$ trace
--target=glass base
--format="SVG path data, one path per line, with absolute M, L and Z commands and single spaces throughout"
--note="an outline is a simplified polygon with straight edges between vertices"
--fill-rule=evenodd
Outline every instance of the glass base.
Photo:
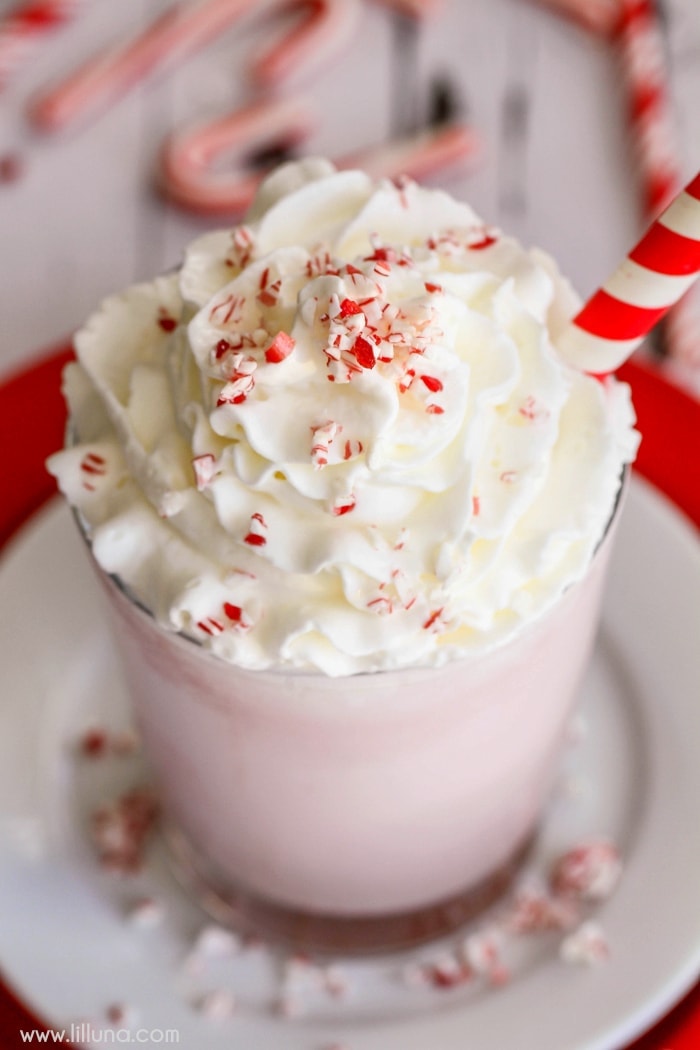
M 323 954 L 359 955 L 404 950 L 451 933 L 468 923 L 492 905 L 508 891 L 531 849 L 536 834 L 531 833 L 499 868 L 476 885 L 453 897 L 416 910 L 379 916 L 338 916 L 305 912 L 267 901 L 244 890 L 227 888 L 202 863 L 201 858 L 179 830 L 166 826 L 164 836 L 176 878 L 214 920 L 246 936 L 261 937 L 293 949 Z

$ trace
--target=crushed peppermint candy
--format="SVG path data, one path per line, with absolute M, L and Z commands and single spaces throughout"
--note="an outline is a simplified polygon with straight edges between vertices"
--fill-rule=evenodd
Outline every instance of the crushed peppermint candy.
M 216 457 L 212 454 L 203 454 L 193 458 L 192 462 L 197 490 L 201 492 L 209 486 L 216 475 L 217 469 Z
M 509 908 L 504 921 L 504 928 L 509 932 L 519 935 L 571 929 L 580 919 L 579 909 L 575 901 L 555 897 L 543 892 L 525 889 L 517 892 Z
M 193 946 L 194 951 L 208 958 L 220 958 L 235 955 L 241 950 L 242 944 L 240 936 L 233 931 L 217 924 L 208 924 L 198 933 Z
M 178 324 L 177 320 L 170 315 L 164 307 L 160 307 L 158 312 L 157 323 L 163 332 L 170 333 L 176 329 Z
M 236 355 L 233 371 L 228 381 L 222 386 L 216 403 L 218 407 L 229 404 L 238 405 L 244 402 L 255 387 L 255 372 L 257 368 L 257 361 L 252 357 L 241 355 Z
M 97 728 L 90 728 L 84 732 L 78 743 L 79 752 L 84 755 L 91 758 L 103 757 L 108 752 L 108 738 L 107 734 L 104 730 Z
M 107 462 L 103 456 L 93 451 L 88 451 L 81 460 L 80 467 L 81 472 L 84 476 L 82 479 L 82 487 L 88 491 L 96 491 L 97 485 L 97 479 L 106 477 L 108 472 L 107 469 Z
M 440 631 L 444 626 L 446 622 L 445 617 L 445 611 L 443 607 L 433 610 L 424 622 L 422 626 L 424 630 Z
M 77 748 L 79 753 L 89 758 L 102 758 L 110 755 L 125 757 L 134 753 L 140 748 L 140 739 L 137 733 L 132 729 L 115 731 L 95 726 L 84 730 L 77 743 Z
M 231 236 L 231 245 L 225 262 L 241 271 L 252 259 L 255 247 L 255 238 L 253 232 L 249 226 L 245 225 L 239 225 L 233 229 Z
M 424 964 L 424 968 L 427 984 L 436 989 L 444 990 L 457 988 L 472 981 L 474 974 L 470 966 L 453 955 L 446 954 L 433 962 Z
M 244 538 L 244 542 L 250 546 L 257 547 L 263 547 L 267 542 L 267 532 L 268 526 L 262 514 L 258 512 L 251 515 L 248 527 L 248 531 Z
M 238 955 L 243 950 L 243 941 L 237 933 L 215 923 L 211 923 L 203 927 L 197 935 L 183 962 L 183 968 L 188 974 L 201 975 L 205 972 L 209 964 L 218 960 L 231 958 Z
M 131 790 L 111 802 L 99 807 L 91 816 L 91 836 L 103 867 L 124 874 L 136 873 L 142 867 L 146 844 L 155 827 L 159 809 L 155 796 L 150 788 L 140 787 Z
M 215 637 L 223 633 L 225 629 L 224 624 L 212 617 L 207 617 L 207 618 L 197 621 L 196 626 L 206 635 L 210 637 Z
M 622 871 L 622 862 L 619 852 L 613 843 L 604 839 L 584 843 L 566 852 L 555 861 L 550 872 L 550 883 L 553 891 L 557 894 L 587 901 L 598 901 L 606 899 L 615 890 Z
M 584 923 L 576 930 L 565 938 L 560 945 L 560 956 L 563 961 L 574 964 L 580 964 L 592 966 L 607 961 L 610 956 L 610 951 L 608 941 L 599 925 L 591 920 Z
M 225 1020 L 233 1016 L 236 1011 L 236 999 L 233 993 L 227 989 L 220 988 L 208 992 L 201 996 L 195 1003 L 197 1011 L 205 1017 L 214 1020 Z
M 147 896 L 136 900 L 128 907 L 126 915 L 127 920 L 132 926 L 145 929 L 155 928 L 161 924 L 165 916 L 165 908 L 162 902 L 153 897 Z
M 498 928 L 468 935 L 461 944 L 461 953 L 465 964 L 474 974 L 486 978 L 492 985 L 501 985 L 507 983 L 510 979 L 510 973 L 502 960 L 503 939 Z
M 311 443 L 311 460 L 313 465 L 316 469 L 320 469 L 328 464 L 330 447 L 336 436 L 343 428 L 336 423 L 330 420 L 325 422 L 311 427 L 312 436 Z
M 337 517 L 342 516 L 352 511 L 356 505 L 356 496 L 352 493 L 348 495 L 336 498 L 330 507 L 332 515 Z
M 113 1003 L 108 1006 L 105 1011 L 105 1015 L 106 1019 L 110 1025 L 126 1029 L 132 1028 L 139 1022 L 139 1012 L 128 1004 L 120 1003 Z
M 222 606 L 225 617 L 236 628 L 242 630 L 248 630 L 252 625 L 245 612 L 240 606 L 226 601 Z
M 295 348 L 296 344 L 294 339 L 288 334 L 284 332 L 279 331 L 265 351 L 265 358 L 268 363 L 279 363 L 288 358 Z
M 335 998 L 343 998 L 348 994 L 349 988 L 349 981 L 345 972 L 337 965 L 326 965 L 321 970 L 324 990 L 331 996 Z

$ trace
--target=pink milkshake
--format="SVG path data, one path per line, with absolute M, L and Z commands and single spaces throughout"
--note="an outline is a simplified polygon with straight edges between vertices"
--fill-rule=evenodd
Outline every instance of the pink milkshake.
M 106 582 L 136 713 L 176 845 L 187 867 L 237 914 L 296 941 L 333 947 L 398 945 L 454 926 L 503 888 L 533 834 L 554 774 L 563 734 L 593 637 L 622 471 L 637 447 L 627 388 L 578 373 L 557 356 L 556 339 L 578 302 L 550 259 L 485 226 L 467 206 L 410 182 L 374 184 L 360 172 L 337 173 L 323 161 L 308 161 L 281 169 L 265 183 L 245 225 L 195 241 L 178 273 L 111 298 L 80 334 L 66 386 L 77 444 L 52 458 L 51 467 L 79 514 Z

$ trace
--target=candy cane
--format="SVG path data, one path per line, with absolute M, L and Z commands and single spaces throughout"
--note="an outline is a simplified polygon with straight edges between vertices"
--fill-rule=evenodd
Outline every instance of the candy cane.
M 475 159 L 480 155 L 481 140 L 474 130 L 465 125 L 456 123 L 425 131 L 381 146 L 362 150 L 334 161 L 339 168 L 361 168 L 374 178 L 395 178 L 406 175 L 417 180 L 423 179 L 462 159 Z
M 264 145 L 284 143 L 288 146 L 300 141 L 312 130 L 313 123 L 308 106 L 297 98 L 259 102 L 209 123 L 169 136 L 163 144 L 160 155 L 159 173 L 161 188 L 169 198 L 187 209 L 204 214 L 237 213 L 244 211 L 250 205 L 262 177 L 259 173 L 241 174 L 238 170 L 226 173 L 216 172 L 214 165 L 223 155 L 253 154 Z
M 72 20 L 85 0 L 29 0 L 29 2 L 21 3 L 0 18 L 0 88 L 4 87 L 10 78 L 26 61 L 45 38 Z
M 250 205 L 264 173 L 243 174 L 235 169 L 225 173 L 216 170 L 216 163 L 223 155 L 252 155 L 264 145 L 284 143 L 288 146 L 300 141 L 310 132 L 312 123 L 308 108 L 301 100 L 291 99 L 259 102 L 210 123 L 171 135 L 164 143 L 160 155 L 159 178 L 162 189 L 169 198 L 182 206 L 201 214 L 239 214 Z M 397 177 L 404 174 L 420 179 L 463 157 L 473 156 L 478 150 L 479 141 L 472 130 L 461 125 L 449 125 L 377 148 L 354 153 L 335 161 L 339 168 L 361 167 L 374 177 Z
M 443 8 L 442 0 L 380 0 L 384 5 L 395 9 L 401 13 L 414 18 L 422 18 L 431 16 L 439 12 Z
M 608 35 L 613 31 L 619 17 L 618 0 L 539 0 L 539 2 L 573 19 L 586 28 L 600 35 Z
M 654 3 L 650 0 L 620 0 L 620 17 L 615 36 L 619 52 L 628 99 L 628 118 L 640 174 L 645 218 L 657 215 L 679 192 L 682 182 L 664 43 Z
M 140 35 L 91 59 L 57 86 L 38 97 L 31 108 L 30 115 L 34 123 L 43 130 L 54 131 L 95 114 L 126 93 L 139 82 L 163 67 L 184 59 L 203 47 L 240 18 L 255 5 L 255 0 L 202 0 L 195 4 L 177 4 L 169 8 Z
M 556 342 L 562 356 L 581 369 L 594 373 L 606 373 L 615 369 L 628 357 L 650 331 L 696 280 L 700 272 L 700 174 L 698 174 L 653 224 L 605 285 L 594 294 Z
M 293 0 L 283 6 L 293 12 L 300 11 L 303 17 L 291 30 L 271 46 L 266 48 L 253 62 L 250 70 L 253 80 L 264 86 L 275 86 L 302 67 L 305 72 L 332 57 L 348 40 L 357 22 L 360 11 L 358 0 Z

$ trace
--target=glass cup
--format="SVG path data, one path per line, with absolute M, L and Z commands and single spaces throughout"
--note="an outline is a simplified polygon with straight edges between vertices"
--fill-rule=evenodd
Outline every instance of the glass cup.
M 508 642 L 489 652 L 454 660 L 441 667 L 394 670 L 332 678 L 322 674 L 244 670 L 224 661 L 191 639 L 162 627 L 116 580 L 97 568 L 106 590 L 136 719 L 164 809 L 166 835 L 180 872 L 218 919 L 308 948 L 353 951 L 401 948 L 443 933 L 467 921 L 506 890 L 532 840 L 555 775 L 575 696 L 594 639 L 605 572 L 621 497 L 585 577 L 563 594 L 555 606 Z

